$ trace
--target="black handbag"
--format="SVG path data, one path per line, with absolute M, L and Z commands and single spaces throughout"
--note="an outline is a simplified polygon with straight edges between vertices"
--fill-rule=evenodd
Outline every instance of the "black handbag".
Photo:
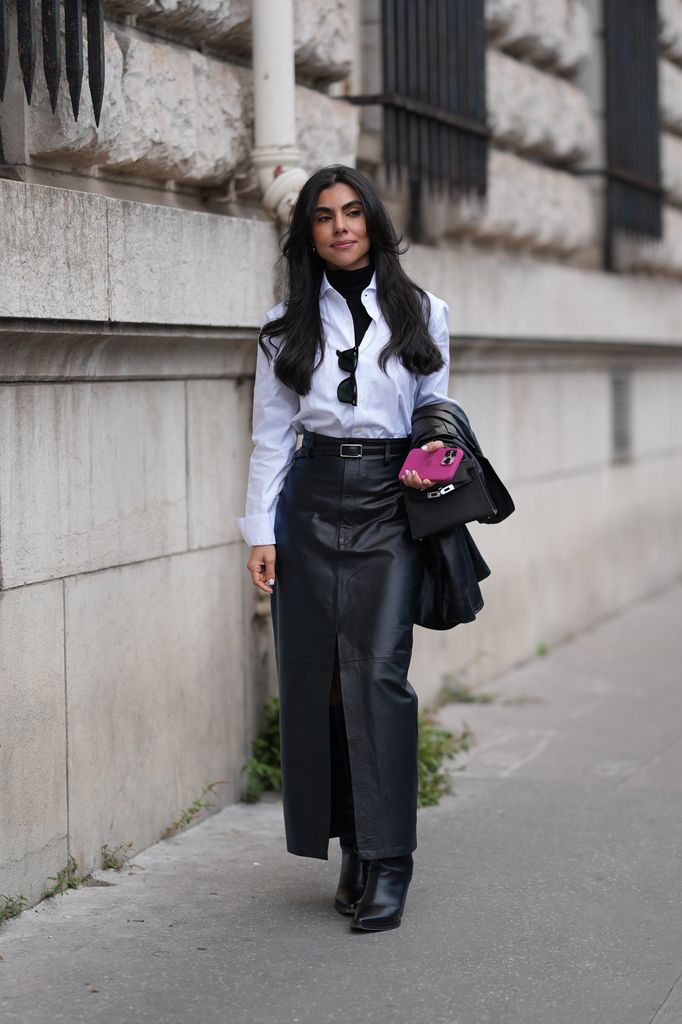
M 486 485 L 483 469 L 477 458 L 466 451 L 453 478 L 446 484 L 423 490 L 403 485 L 407 515 L 413 539 L 421 539 L 473 521 L 486 522 L 498 522 L 498 510 Z

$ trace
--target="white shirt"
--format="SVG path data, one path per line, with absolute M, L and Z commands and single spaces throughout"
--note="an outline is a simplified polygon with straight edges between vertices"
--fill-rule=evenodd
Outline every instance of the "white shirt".
M 248 546 L 275 544 L 274 522 L 278 499 L 295 450 L 298 436 L 304 428 L 335 437 L 391 438 L 409 436 L 413 410 L 431 402 L 448 400 L 449 358 L 449 308 L 443 300 L 427 291 L 431 304 L 429 333 L 439 348 L 444 361 L 443 368 L 429 375 L 418 375 L 407 370 L 396 356 L 389 357 L 385 374 L 378 365 L 377 357 L 390 338 L 390 330 L 376 301 L 376 271 L 362 295 L 362 302 L 372 320 L 359 346 L 356 374 L 357 388 L 357 405 L 339 402 L 337 395 L 338 383 L 349 375 L 339 368 L 336 351 L 352 347 L 355 343 L 353 319 L 346 300 L 329 282 L 324 272 L 320 290 L 320 306 L 325 350 L 322 362 L 313 372 L 309 394 L 302 396 L 280 382 L 274 372 L 274 358 L 270 363 L 258 344 L 253 401 L 252 439 L 255 445 L 250 458 L 245 515 L 234 518 Z M 263 325 L 282 315 L 285 307 L 282 302 L 266 313 Z

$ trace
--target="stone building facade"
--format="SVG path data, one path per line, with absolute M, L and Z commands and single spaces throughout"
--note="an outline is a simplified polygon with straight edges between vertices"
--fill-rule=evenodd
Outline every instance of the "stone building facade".
M 105 0 L 106 88 L 99 127 L 84 89 L 76 122 L 63 87 L 55 115 L 39 79 L 28 107 L 14 53 L 0 118 L 0 700 L 5 715 L 0 751 L 0 891 L 38 900 L 46 880 L 75 856 L 82 871 L 99 865 L 102 844 L 148 846 L 210 782 L 222 804 L 236 800 L 262 702 L 275 686 L 268 599 L 258 598 L 245 569 L 248 553 L 233 518 L 242 513 L 249 453 L 256 334 L 263 312 L 276 301 L 277 226 L 264 214 L 251 154 L 254 123 L 250 0 Z M 487 104 L 491 141 L 487 198 L 447 200 L 422 189 L 420 234 L 404 258 L 409 274 L 451 305 L 452 396 L 465 406 L 484 448 L 516 498 L 517 513 L 503 525 L 472 531 L 494 573 L 484 585 L 486 607 L 475 624 L 437 635 L 416 632 L 412 680 L 423 701 L 433 697 L 448 672 L 476 683 L 589 625 L 679 576 L 682 562 L 682 0 L 660 0 L 660 73 L 665 237 L 623 247 L 619 274 L 602 270 L 604 129 L 601 4 L 594 0 L 487 0 Z M 344 97 L 380 91 L 381 33 L 379 0 L 294 0 L 297 144 L 308 172 L 331 161 L 358 165 L 377 181 L 401 230 L 407 233 L 414 196 L 386 179 L 382 163 L 382 109 L 355 105 Z

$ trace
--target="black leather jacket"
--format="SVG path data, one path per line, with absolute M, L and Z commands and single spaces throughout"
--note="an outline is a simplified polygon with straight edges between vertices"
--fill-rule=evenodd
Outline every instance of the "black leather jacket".
M 481 555 L 466 526 L 459 524 L 446 533 L 435 534 L 421 540 L 424 555 L 425 569 L 416 623 L 426 628 L 440 630 L 450 629 L 460 623 L 473 621 L 484 604 L 479 582 L 488 577 L 491 571 Z M 481 450 L 464 410 L 454 402 L 438 402 L 423 406 L 414 411 L 411 424 L 410 447 L 418 447 L 428 441 L 440 439 L 447 445 L 463 447 L 477 458 L 483 470 L 486 484 L 498 510 L 498 514 L 487 522 L 498 522 L 507 517 L 515 509 L 511 497 Z

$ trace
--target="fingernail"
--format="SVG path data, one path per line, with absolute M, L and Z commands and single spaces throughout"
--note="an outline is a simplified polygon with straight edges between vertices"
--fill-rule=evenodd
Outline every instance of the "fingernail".
M 275 581 L 274 578 L 271 578 L 267 581 L 269 585 L 274 585 Z
M 426 443 L 421 446 L 423 451 L 428 449 L 428 443 Z

